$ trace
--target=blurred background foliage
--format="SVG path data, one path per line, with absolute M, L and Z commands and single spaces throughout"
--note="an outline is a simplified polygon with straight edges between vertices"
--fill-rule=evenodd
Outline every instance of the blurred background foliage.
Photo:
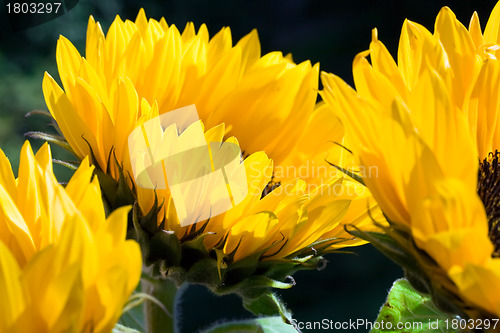
M 6 3 L 15 1 L 3 1 L 0 17 L 0 147 L 10 159 L 14 169 L 17 170 L 20 149 L 27 131 L 47 131 L 48 119 L 39 116 L 25 117 L 26 112 L 37 109 L 46 110 L 41 87 L 43 72 L 47 71 L 57 78 L 55 48 L 59 34 L 69 38 L 83 55 L 88 17 L 92 15 L 101 23 L 105 32 L 116 15 L 133 20 L 141 7 L 145 9 L 147 16 L 159 19 L 164 16 L 169 24 L 176 24 L 181 30 L 189 20 L 197 26 L 206 23 L 212 36 L 223 26 L 230 26 L 235 42 L 253 29 L 258 28 L 263 53 L 279 50 L 286 54 L 291 52 L 296 63 L 306 60 L 321 63 L 321 69 L 339 75 L 352 85 L 351 64 L 356 53 L 368 48 L 371 37 L 371 28 L 378 27 L 379 37 L 395 56 L 401 27 L 405 18 L 421 23 L 432 31 L 435 17 L 442 6 L 448 5 L 466 27 L 474 10 L 478 12 L 483 28 L 496 1 L 410 1 L 266 0 L 220 0 L 214 1 L 192 0 L 149 0 L 143 1 L 121 0 L 80 0 L 73 8 L 63 15 L 41 25 L 15 32 L 6 11 Z M 325 318 L 338 321 L 361 318 L 374 321 L 393 281 L 402 276 L 402 271 L 369 246 L 352 249 L 352 253 L 339 253 L 328 256 L 329 263 L 323 271 L 298 272 L 295 276 L 297 285 L 291 289 L 280 293 L 298 321 L 320 321 Z M 182 309 L 183 332 L 195 332 L 200 328 L 219 320 L 247 318 L 251 315 L 243 310 L 236 296 L 216 297 L 200 286 L 190 286 L 185 294 Z M 64 167 L 56 166 L 55 171 L 61 181 L 67 180 L 70 174 Z M 54 158 L 68 158 L 61 149 L 53 146 Z M 34 149 L 40 146 L 41 142 L 34 142 Z

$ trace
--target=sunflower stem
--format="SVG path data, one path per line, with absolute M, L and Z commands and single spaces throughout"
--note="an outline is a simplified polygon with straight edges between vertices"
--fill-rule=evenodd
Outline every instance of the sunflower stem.
M 150 301 L 145 302 L 144 307 L 144 319 L 146 332 L 151 333 L 169 332 L 176 333 L 180 331 L 178 323 L 176 320 L 178 316 L 178 305 L 184 286 L 177 287 L 173 281 L 169 279 L 157 278 L 150 276 L 146 279 L 143 279 L 141 283 L 143 292 L 146 293 L 156 299 L 156 302 Z

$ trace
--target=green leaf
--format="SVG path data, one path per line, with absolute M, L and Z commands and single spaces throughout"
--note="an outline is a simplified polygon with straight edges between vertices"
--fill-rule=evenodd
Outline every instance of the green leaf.
M 283 322 L 290 324 L 292 322 L 290 313 L 282 302 L 280 298 L 273 293 L 269 291 L 262 293 L 259 297 L 251 299 L 249 298 L 243 298 L 243 306 L 249 311 L 256 315 L 269 316 L 274 316 L 279 315 Z
M 282 319 L 277 316 L 272 317 L 265 317 L 256 319 L 240 321 L 235 321 L 223 323 L 212 327 L 201 332 L 205 333 L 228 333 L 232 332 L 247 333 L 296 333 L 296 331 L 292 325 L 284 323 Z
M 406 279 L 400 279 L 395 281 L 388 295 L 387 300 L 382 307 L 373 328 L 370 332 L 375 333 L 406 332 L 404 333 L 447 332 L 459 332 L 449 328 L 452 319 L 458 318 L 446 314 L 438 310 L 431 300 L 430 296 L 422 294 L 415 290 Z M 445 324 L 448 319 L 448 325 Z

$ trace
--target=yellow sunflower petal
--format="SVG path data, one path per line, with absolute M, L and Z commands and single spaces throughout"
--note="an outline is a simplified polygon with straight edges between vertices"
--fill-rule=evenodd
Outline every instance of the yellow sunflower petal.
M 500 44 L 500 3 L 497 3 L 491 13 L 486 25 L 484 32 L 484 40 L 489 43 L 493 43 Z
M 20 282 L 21 271 L 16 260 L 8 248 L 0 241 L 0 292 L 3 296 L 3 299 L 0 314 L 0 330 L 3 332 L 9 332 L 26 307 L 26 300 Z

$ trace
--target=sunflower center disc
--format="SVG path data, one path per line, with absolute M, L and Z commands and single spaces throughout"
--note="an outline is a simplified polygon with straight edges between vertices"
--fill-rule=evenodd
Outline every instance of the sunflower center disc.
M 480 162 L 478 174 L 478 183 L 477 192 L 482 201 L 486 211 L 489 227 L 489 236 L 495 248 L 494 252 L 491 256 L 496 257 L 500 257 L 500 166 L 499 162 L 500 152 L 495 150 L 495 153 L 491 153 L 481 162 Z

